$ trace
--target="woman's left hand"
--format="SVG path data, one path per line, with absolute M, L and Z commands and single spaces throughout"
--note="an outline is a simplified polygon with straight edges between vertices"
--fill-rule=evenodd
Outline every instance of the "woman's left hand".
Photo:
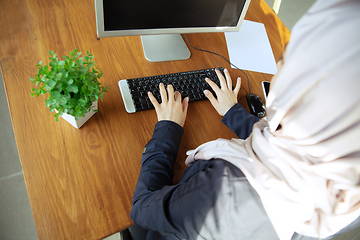
M 160 89 L 160 93 L 162 102 L 160 105 L 151 92 L 147 92 L 150 100 L 154 106 L 158 117 L 158 121 L 165 120 L 173 121 L 183 127 L 184 125 L 187 113 L 189 97 L 185 97 L 183 101 L 181 95 L 178 91 L 174 92 L 174 89 L 172 85 L 167 85 L 167 92 L 166 92 L 164 84 L 160 83 L 159 87 Z

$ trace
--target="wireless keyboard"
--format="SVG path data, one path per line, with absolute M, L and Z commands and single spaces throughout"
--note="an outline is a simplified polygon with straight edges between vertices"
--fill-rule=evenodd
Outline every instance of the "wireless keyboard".
M 215 96 L 215 94 L 210 86 L 206 83 L 205 79 L 206 77 L 212 80 L 220 87 L 220 83 L 214 68 L 208 69 L 193 71 L 161 75 L 139 78 L 119 80 L 119 85 L 125 108 L 128 113 L 132 113 L 144 110 L 152 109 L 154 108 L 148 96 L 148 91 L 152 92 L 155 98 L 161 103 L 161 98 L 159 90 L 159 83 L 164 83 L 165 87 L 169 84 L 173 85 L 175 91 L 180 91 L 182 98 L 189 97 L 189 101 L 193 101 L 206 99 L 206 98 L 203 92 L 206 89 L 210 90 Z M 224 76 L 223 68 L 218 68 Z

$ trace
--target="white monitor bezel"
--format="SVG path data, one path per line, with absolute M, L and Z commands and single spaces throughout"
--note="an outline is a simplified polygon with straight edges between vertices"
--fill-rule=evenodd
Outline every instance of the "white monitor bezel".
M 239 31 L 240 28 L 245 16 L 249 6 L 251 0 L 245 0 L 245 3 L 237 25 L 234 27 L 205 27 L 183 28 L 165 28 L 153 29 L 125 30 L 105 31 L 104 25 L 103 6 L 103 0 L 94 0 L 95 2 L 96 25 L 97 29 L 97 34 L 98 38 L 107 37 L 127 36 L 146 35 L 171 34 L 197 33 L 216 32 L 224 32 Z

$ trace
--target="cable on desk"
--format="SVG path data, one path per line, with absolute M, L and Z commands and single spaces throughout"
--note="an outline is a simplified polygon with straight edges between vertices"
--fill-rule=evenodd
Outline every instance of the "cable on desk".
M 239 68 L 228 60 L 223 56 L 217 53 L 210 51 L 194 47 L 190 42 L 186 34 L 184 34 L 185 37 L 190 46 L 196 50 L 201 51 L 208 53 L 210 53 L 221 57 L 231 65 L 245 74 L 246 78 L 247 78 L 248 84 L 249 93 L 251 93 L 250 89 L 250 85 L 248 76 L 247 75 L 243 70 Z

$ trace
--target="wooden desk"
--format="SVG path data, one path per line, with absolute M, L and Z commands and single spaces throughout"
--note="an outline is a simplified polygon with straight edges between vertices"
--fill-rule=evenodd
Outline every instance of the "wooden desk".
M 94 0 L 60 0 L 56 1 L 34 0 L 0 1 L 0 62 L 15 136 L 31 207 L 39 239 L 99 239 L 129 227 L 133 224 L 129 216 L 133 191 L 139 174 L 142 149 L 150 138 L 157 119 L 153 110 L 130 114 L 126 113 L 117 83 L 121 79 L 223 66 L 228 68 L 234 80 L 240 75 L 244 78 L 239 96 L 239 102 L 244 105 L 247 86 L 244 75 L 240 71 L 231 69 L 230 65 L 219 57 L 191 49 L 191 59 L 184 61 L 153 63 L 149 62 L 144 58 L 139 36 L 97 39 L 95 23 Z M 103 102 L 99 102 L 99 111 L 79 131 L 62 119 L 56 124 L 53 115 L 45 106 L 44 97 L 34 98 L 30 96 L 32 85 L 29 79 L 35 75 L 37 63 L 41 60 L 47 63 L 48 51 L 53 50 L 61 56 L 76 48 L 93 53 L 98 66 L 103 70 L 104 76 L 101 80 L 111 87 Z M 184 169 L 185 152 L 207 141 L 219 138 L 231 138 L 235 136 L 227 127 L 220 122 L 221 118 L 207 101 L 190 103 L 185 129 L 176 166 L 176 175 L 174 181 L 178 181 Z M 283 48 L 291 34 L 263 0 L 252 0 L 246 19 L 264 23 L 277 61 L 280 57 Z M 216 52 L 228 57 L 224 33 L 207 33 L 205 34 L 188 34 L 189 39 L 194 46 Z M 271 75 L 248 72 L 252 91 L 263 97 L 260 81 L 271 79 Z

